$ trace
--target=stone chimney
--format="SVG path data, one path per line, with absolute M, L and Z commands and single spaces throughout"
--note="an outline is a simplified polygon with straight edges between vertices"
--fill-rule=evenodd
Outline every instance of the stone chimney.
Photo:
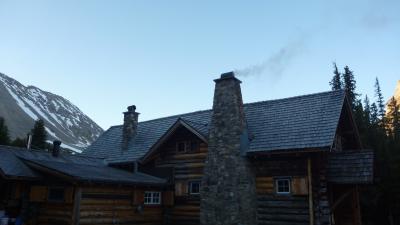
M 53 141 L 53 145 L 52 154 L 53 157 L 58 157 L 60 153 L 60 147 L 62 142 L 58 140 L 54 140 L 56 141 Z
M 135 104 L 131 106 L 127 107 L 128 112 L 124 112 L 124 116 L 123 131 L 122 149 L 125 150 L 128 148 L 130 140 L 135 136 L 137 132 L 138 120 L 139 113 L 135 112 L 136 108 Z
M 201 211 L 200 220 L 202 225 L 256 225 L 256 201 L 255 178 L 251 165 L 244 155 L 248 143 L 247 128 L 243 105 L 240 85 L 241 81 L 236 78 L 232 72 L 221 74 L 221 78 L 215 80 L 215 87 L 213 107 L 213 112 L 208 143 L 208 154 L 205 166 L 201 192 Z

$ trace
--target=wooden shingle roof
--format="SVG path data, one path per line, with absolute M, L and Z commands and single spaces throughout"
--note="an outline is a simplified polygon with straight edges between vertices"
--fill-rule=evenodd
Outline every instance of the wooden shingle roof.
M 352 184 L 356 183 L 361 184 L 372 184 L 374 177 L 374 152 L 371 150 L 359 150 L 355 151 L 347 151 L 330 153 L 328 159 L 328 181 L 333 183 L 346 184 Z
M 166 180 L 138 172 L 134 173 L 114 168 L 107 166 L 103 159 L 95 158 L 87 156 L 78 155 L 61 154 L 55 157 L 50 153 L 45 151 L 29 150 L 21 148 L 6 146 L 0 146 L 0 173 L 7 179 L 41 179 L 45 173 L 50 173 L 57 176 L 58 175 L 71 181 L 99 183 L 112 183 L 132 185 L 140 184 L 149 185 L 162 185 L 166 183 Z
M 341 112 L 344 105 L 345 93 L 343 90 L 339 90 L 275 100 L 258 102 L 243 105 L 247 122 L 250 140 L 247 152 L 260 152 L 282 150 L 295 150 L 310 148 L 329 148 L 332 144 L 339 121 Z M 122 136 L 122 126 L 114 126 L 110 128 L 105 132 L 90 146 L 85 150 L 83 154 L 88 155 L 93 155 L 104 158 L 110 163 L 119 163 L 140 160 L 165 133 L 180 119 L 184 120 L 188 124 L 197 131 L 207 137 L 212 114 L 212 110 L 206 110 L 190 113 L 167 117 L 148 121 L 140 122 L 138 125 L 137 135 L 133 138 L 127 150 L 121 150 Z

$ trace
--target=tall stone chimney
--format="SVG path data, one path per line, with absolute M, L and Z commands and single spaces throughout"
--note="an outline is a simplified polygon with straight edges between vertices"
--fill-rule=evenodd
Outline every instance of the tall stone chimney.
M 124 116 L 123 131 L 122 149 L 125 150 L 127 149 L 131 140 L 135 136 L 137 132 L 138 120 L 139 113 L 135 112 L 137 106 L 133 105 L 128 107 L 127 108 L 128 111 L 124 112 Z
M 213 107 L 213 112 L 208 143 L 208 154 L 205 166 L 201 192 L 201 211 L 200 220 L 202 225 L 256 225 L 256 201 L 255 178 L 253 171 L 247 159 L 244 155 L 248 141 L 247 130 L 240 85 L 241 81 L 236 78 L 232 72 L 222 74 L 220 79 L 216 79 Z

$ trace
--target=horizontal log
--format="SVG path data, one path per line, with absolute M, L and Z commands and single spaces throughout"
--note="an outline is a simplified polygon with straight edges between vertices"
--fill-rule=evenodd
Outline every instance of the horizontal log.
M 301 222 L 305 222 L 309 221 L 309 215 L 307 214 L 257 214 L 258 216 L 256 217 L 260 220 L 267 220 L 284 221 L 288 221 Z
M 132 188 L 125 188 L 111 187 L 113 188 L 107 187 L 83 187 L 82 189 L 82 193 L 100 193 L 105 194 L 109 193 L 116 194 L 130 194 L 136 189 Z
M 275 208 L 272 207 L 268 208 L 258 208 L 257 210 L 257 214 L 278 214 L 290 215 L 294 214 L 299 215 L 309 215 L 309 213 L 308 208 Z
M 82 199 L 81 201 L 81 205 L 116 205 L 129 205 L 131 204 L 131 200 L 121 200 L 103 199 Z
M 175 165 L 174 167 L 178 169 L 181 168 L 203 168 L 205 164 L 204 162 L 198 162 L 196 163 L 183 163 Z
M 207 157 L 207 153 L 184 153 L 182 154 L 176 154 L 171 156 L 171 159 L 181 159 L 179 160 L 184 159 L 192 158 L 205 159 Z
M 202 179 L 203 175 L 204 174 L 189 174 L 185 175 L 175 175 L 175 179 Z
M 286 221 L 282 221 L 266 220 L 258 220 L 258 225 L 309 225 L 309 222 L 302 222 Z

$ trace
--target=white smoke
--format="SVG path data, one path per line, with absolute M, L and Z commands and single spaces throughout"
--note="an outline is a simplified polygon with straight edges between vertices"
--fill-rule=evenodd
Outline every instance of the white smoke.
M 280 77 L 291 62 L 299 55 L 303 52 L 305 44 L 305 38 L 301 38 L 297 40 L 292 42 L 291 42 L 279 49 L 280 50 L 271 55 L 264 61 L 258 64 L 252 65 L 242 69 L 237 69 L 234 71 L 236 76 L 241 77 L 246 77 L 260 75 L 265 75 L 277 77 Z

